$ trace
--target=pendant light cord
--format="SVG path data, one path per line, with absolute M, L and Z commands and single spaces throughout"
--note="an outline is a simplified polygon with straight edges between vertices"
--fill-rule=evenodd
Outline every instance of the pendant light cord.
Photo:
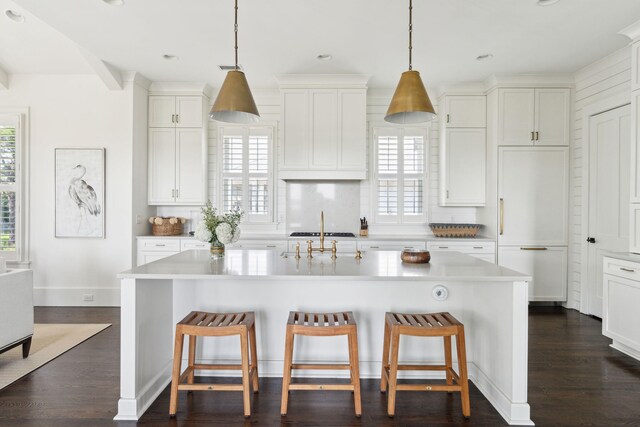
M 235 15 L 234 29 L 235 45 L 235 68 L 236 72 L 239 69 L 238 64 L 238 0 L 235 0 L 235 7 L 234 11 Z
M 409 69 L 411 72 L 412 68 L 412 0 L 409 0 Z

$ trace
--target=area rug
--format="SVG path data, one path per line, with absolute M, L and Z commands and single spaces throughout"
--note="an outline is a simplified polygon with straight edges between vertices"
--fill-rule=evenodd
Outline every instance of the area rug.
M 22 359 L 22 345 L 0 355 L 0 390 L 6 387 L 29 373 L 37 369 L 110 326 L 110 324 L 35 324 L 29 358 Z

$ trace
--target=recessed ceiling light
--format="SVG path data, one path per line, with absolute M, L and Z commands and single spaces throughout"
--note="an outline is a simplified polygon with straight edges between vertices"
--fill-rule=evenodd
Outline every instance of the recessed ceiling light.
M 120 6 L 124 5 L 124 0 L 101 0 L 105 3 L 112 6 Z
M 487 61 L 493 59 L 494 55 L 489 53 L 490 54 L 485 54 L 477 56 L 476 59 L 476 60 L 481 61 Z
M 317 54 L 317 59 L 320 60 L 324 61 L 328 61 L 332 59 L 332 55 L 330 54 L 319 54 L 318 56 Z
M 177 56 L 170 54 L 164 54 L 162 57 L 166 60 L 171 61 L 179 59 L 178 56 Z
M 537 4 L 540 6 L 549 6 L 557 3 L 561 0 L 537 0 Z
M 5 15 L 10 19 L 14 21 L 14 22 L 23 23 L 25 20 L 24 16 L 17 12 L 9 9 L 5 11 Z

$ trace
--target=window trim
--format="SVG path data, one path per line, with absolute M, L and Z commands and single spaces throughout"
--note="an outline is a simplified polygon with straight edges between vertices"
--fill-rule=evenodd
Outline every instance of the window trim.
M 370 178 L 370 212 L 372 212 L 375 224 L 384 224 L 388 225 L 399 224 L 408 224 L 412 225 L 425 224 L 428 222 L 429 198 L 429 168 L 430 144 L 428 128 L 421 126 L 392 126 L 380 124 L 371 125 L 370 164 L 371 175 Z M 424 158 L 423 171 L 421 175 L 423 184 L 422 194 L 423 202 L 423 211 L 421 215 L 405 215 L 404 210 L 403 200 L 404 195 L 400 185 L 401 180 L 404 179 L 404 171 L 398 175 L 398 213 L 395 215 L 383 215 L 379 213 L 378 204 L 379 181 L 381 177 L 378 171 L 378 138 L 382 136 L 397 136 L 399 141 L 398 158 L 398 166 L 403 165 L 404 159 L 403 154 L 403 150 L 400 146 L 406 136 L 421 136 L 424 141 Z
M 16 134 L 17 138 L 16 149 L 17 153 L 16 166 L 16 176 L 18 180 L 16 188 L 18 203 L 18 212 L 16 218 L 16 259 L 7 260 L 7 264 L 14 268 L 30 268 L 30 249 L 29 204 L 29 167 L 30 161 L 29 126 L 30 112 L 29 108 L 4 108 L 0 110 L 0 116 L 9 117 L 17 119 Z
M 276 128 L 275 124 L 263 123 L 265 124 L 250 126 L 219 126 L 218 131 L 218 147 L 217 175 L 218 179 L 217 192 L 217 205 L 220 212 L 224 212 L 224 179 L 225 175 L 224 166 L 224 137 L 229 136 L 235 133 L 242 136 L 243 140 L 243 146 L 248 144 L 248 139 L 251 135 L 262 136 L 268 136 L 269 140 L 269 155 L 267 176 L 269 197 L 267 214 L 250 214 L 243 205 L 245 212 L 245 218 L 242 225 L 262 225 L 274 223 L 276 202 L 276 193 L 274 176 L 275 158 L 275 146 Z M 243 182 L 247 179 L 247 185 L 250 175 L 248 168 L 248 158 L 243 152 L 243 172 L 242 176 Z M 243 195 L 248 193 L 248 189 L 243 186 Z M 247 199 L 243 198 L 243 202 Z

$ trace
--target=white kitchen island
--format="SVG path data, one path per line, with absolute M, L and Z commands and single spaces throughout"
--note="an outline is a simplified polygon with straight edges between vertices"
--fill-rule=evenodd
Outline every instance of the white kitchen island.
M 532 425 L 527 397 L 528 311 L 528 276 L 457 252 L 433 252 L 430 264 L 413 265 L 403 264 L 397 251 L 366 252 L 359 261 L 351 255 L 341 255 L 334 262 L 328 254 L 314 254 L 314 259 L 285 257 L 275 251 L 228 250 L 224 259 L 211 262 L 208 251 L 189 250 L 121 273 L 121 388 L 117 420 L 137 420 L 170 382 L 174 326 L 190 311 L 256 311 L 259 370 L 260 376 L 282 376 L 285 328 L 289 311 L 353 311 L 358 323 L 361 377 L 380 378 L 384 315 L 388 311 L 415 313 L 448 311 L 465 325 L 469 377 L 506 420 L 514 425 Z M 296 340 L 294 359 L 327 363 L 348 360 L 346 337 L 303 338 Z M 444 356 L 441 339 L 402 337 L 400 357 L 402 363 L 442 362 Z M 196 358 L 205 362 L 239 360 L 239 342 L 236 337 L 200 340 Z M 307 376 L 348 376 L 345 371 L 306 371 Z M 404 377 L 439 376 L 441 372 L 403 372 Z

